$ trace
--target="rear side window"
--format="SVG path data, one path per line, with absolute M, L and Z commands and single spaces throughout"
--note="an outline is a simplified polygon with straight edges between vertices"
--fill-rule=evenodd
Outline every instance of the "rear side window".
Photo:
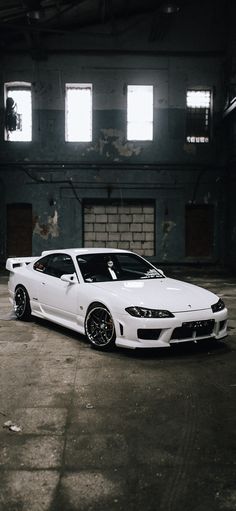
M 74 264 L 71 257 L 66 254 L 51 254 L 48 256 L 46 256 L 37 261 L 34 265 L 34 269 L 39 272 L 59 278 L 64 274 L 74 274 L 75 270 Z
M 50 256 L 45 256 L 47 257 L 44 257 L 35 262 L 34 267 L 33 265 L 34 270 L 39 271 L 37 272 L 45 273 L 45 271 L 48 265 L 49 259 L 50 261 Z

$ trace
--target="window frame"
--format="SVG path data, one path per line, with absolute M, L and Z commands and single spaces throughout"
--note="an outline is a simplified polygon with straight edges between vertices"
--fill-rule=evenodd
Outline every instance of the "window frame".
M 154 138 L 154 85 L 152 84 L 136 84 L 132 83 L 127 85 L 126 94 L 127 98 L 126 99 L 126 114 L 127 112 L 126 121 L 126 137 L 128 142 L 153 142 Z M 129 107 L 129 89 L 134 88 L 151 88 L 152 90 L 152 116 L 151 120 L 147 120 L 142 122 L 151 125 L 151 136 L 147 138 L 131 137 L 129 134 L 129 125 L 132 124 L 134 125 L 138 123 L 129 119 L 130 114 Z
M 186 90 L 186 115 L 185 138 L 185 142 L 188 144 L 207 145 L 211 142 L 212 136 L 213 111 L 213 91 L 211 87 L 205 87 L 188 87 Z M 209 106 L 188 106 L 187 103 L 188 93 L 192 92 L 205 92 L 209 93 Z M 204 111 L 205 109 L 205 116 L 207 112 L 208 120 L 207 125 L 202 126 L 202 134 L 196 134 L 197 129 L 194 125 L 194 119 L 190 117 L 191 110 L 196 110 L 198 109 Z M 189 134 L 189 127 L 192 122 L 194 134 Z M 197 115 L 195 115 L 195 125 L 196 121 Z M 207 131 L 204 135 L 204 128 Z
M 23 81 L 13 81 L 9 82 L 4 82 L 4 107 L 6 113 L 6 102 L 8 97 L 12 97 L 10 93 L 9 95 L 9 91 L 26 91 L 30 92 L 30 119 L 29 134 L 29 138 L 21 139 L 23 140 L 18 139 L 10 138 L 11 131 L 7 129 L 5 121 L 4 124 L 4 139 L 6 142 L 21 143 L 28 143 L 32 142 L 33 128 L 33 110 L 32 106 L 33 102 L 32 91 L 32 83 Z M 14 130 L 13 132 L 21 131 L 19 130 Z M 25 111 L 22 111 L 23 116 Z
M 77 83 L 79 82 L 71 83 L 65 83 L 65 143 L 91 143 L 93 139 L 93 83 Z M 90 89 L 90 109 L 88 113 L 90 115 L 89 124 L 89 137 L 84 140 L 79 138 L 75 139 L 70 139 L 69 128 L 69 116 L 68 95 L 68 91 L 73 89 L 78 90 L 83 90 Z
M 75 265 L 73 260 L 71 256 L 69 254 L 61 253 L 54 253 L 44 256 L 36 261 L 33 266 L 34 271 L 36 271 L 55 278 L 60 279 L 62 275 L 70 275 L 76 273 Z M 58 272 L 60 275 L 55 275 L 55 272 L 50 271 L 53 266 L 54 260 L 56 258 L 60 261 L 60 257 L 62 263 L 63 258 L 69 260 L 72 265 L 73 263 L 73 267 L 74 271 L 72 272 L 62 272 Z M 37 266 L 43 264 L 44 269 L 41 269 Z M 43 263 L 46 261 L 45 267 Z

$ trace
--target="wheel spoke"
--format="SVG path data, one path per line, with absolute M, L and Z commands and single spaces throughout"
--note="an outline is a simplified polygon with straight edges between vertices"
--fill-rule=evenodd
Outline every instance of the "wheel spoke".
M 104 347 L 112 342 L 114 338 L 114 333 L 115 333 L 113 321 L 109 312 L 103 307 L 96 307 L 89 312 L 86 321 L 86 332 L 90 341 L 97 346 Z
M 22 288 L 21 288 L 17 290 L 15 296 L 15 301 L 14 308 L 17 316 L 21 317 L 24 312 L 26 305 L 26 296 Z

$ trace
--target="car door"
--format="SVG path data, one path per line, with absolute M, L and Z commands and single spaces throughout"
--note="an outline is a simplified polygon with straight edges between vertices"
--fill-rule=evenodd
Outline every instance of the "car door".
M 40 275 L 39 283 L 37 293 L 38 304 L 45 317 L 59 321 L 66 326 L 67 322 L 72 323 L 76 323 L 78 310 L 78 280 L 72 259 L 69 255 L 61 253 L 55 253 L 36 262 L 34 270 L 35 269 Z M 70 282 L 66 282 L 60 279 L 62 275 L 70 275 Z

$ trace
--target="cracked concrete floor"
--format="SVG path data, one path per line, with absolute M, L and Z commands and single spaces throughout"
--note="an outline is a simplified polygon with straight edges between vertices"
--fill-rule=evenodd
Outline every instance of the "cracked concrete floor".
M 7 276 L 0 277 L 0 362 L 1 366 L 0 425 L 0 511 L 114 511 L 118 510 L 141 511 L 236 511 L 236 330 L 236 279 L 207 276 L 187 278 L 222 295 L 230 311 L 230 335 L 227 342 L 183 345 L 167 350 L 128 351 L 120 349 L 110 353 L 100 353 L 91 349 L 84 338 L 39 319 L 27 324 L 17 321 L 11 311 L 7 293 Z M 8 420 L 22 430 L 15 432 L 3 426 Z

